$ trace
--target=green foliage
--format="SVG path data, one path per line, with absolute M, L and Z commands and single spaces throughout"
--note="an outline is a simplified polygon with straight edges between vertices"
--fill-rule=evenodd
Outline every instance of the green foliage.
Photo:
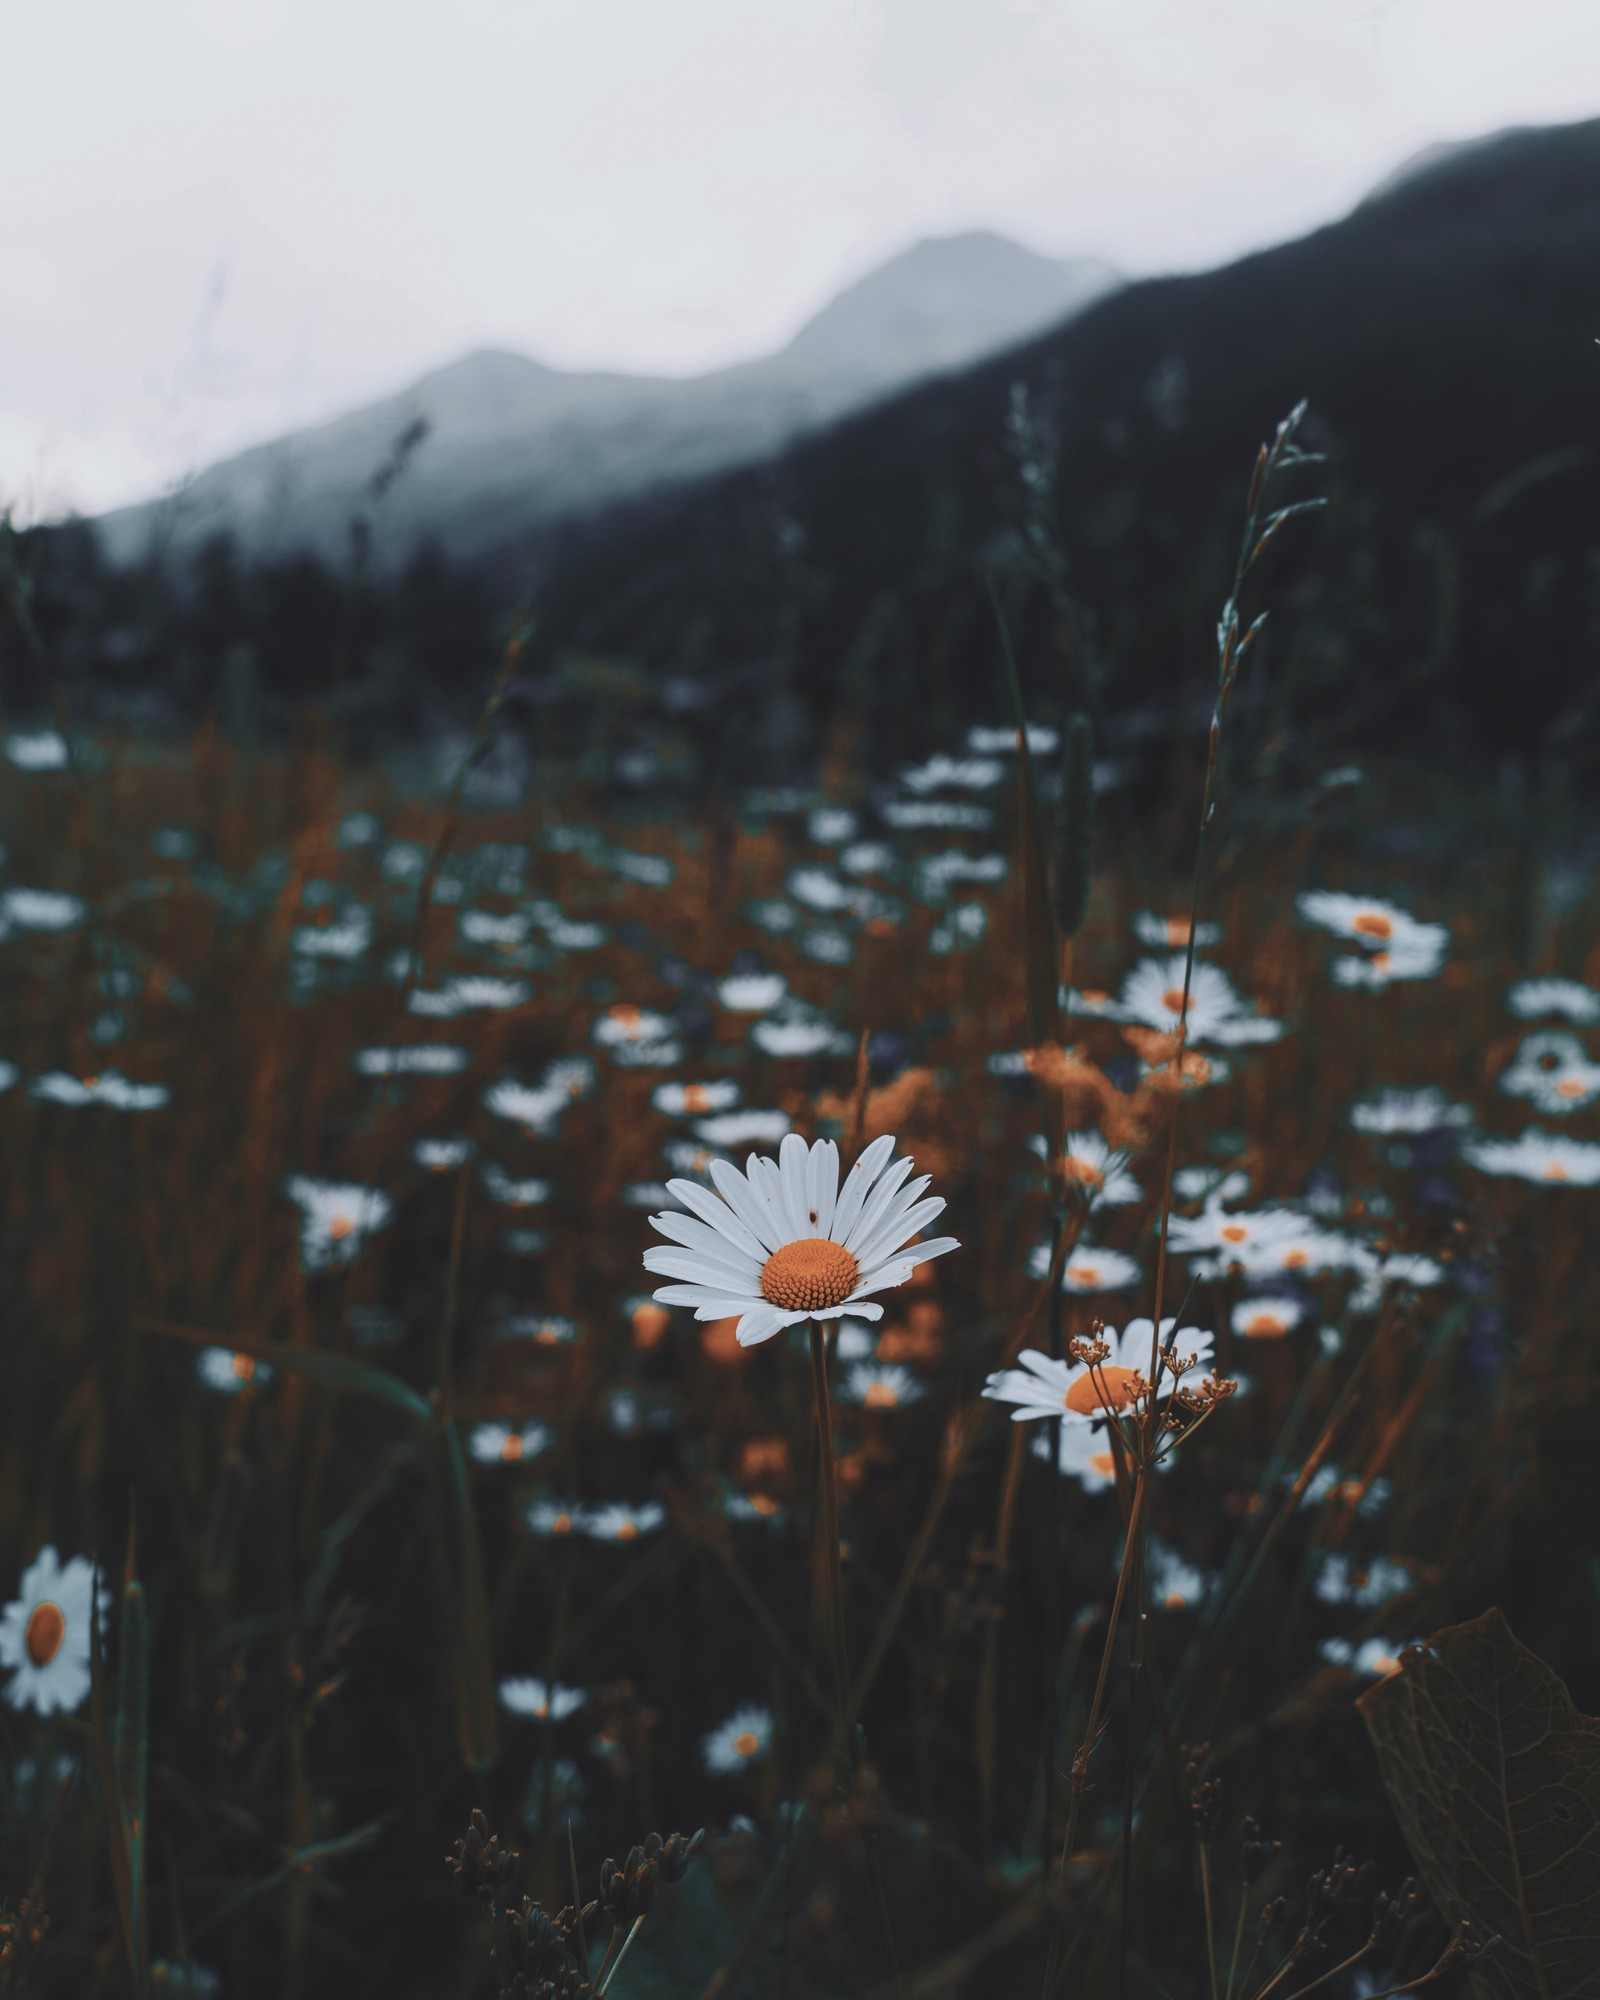
M 1442 1913 L 1453 1923 L 1468 1920 L 1480 1937 L 1500 1939 L 1476 1973 L 1483 1990 L 1502 2000 L 1574 2000 L 1593 1991 L 1600 1951 L 1600 1721 L 1577 1712 L 1563 1683 L 1544 1662 L 1517 1641 L 1498 1608 L 1444 1631 L 1402 1657 L 1401 1670 L 1378 1683 L 1359 1703 L 1377 1751 L 1386 1786 L 1411 1850 Z

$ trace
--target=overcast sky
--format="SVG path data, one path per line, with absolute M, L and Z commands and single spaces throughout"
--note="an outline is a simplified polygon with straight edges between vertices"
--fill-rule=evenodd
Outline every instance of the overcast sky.
M 842 284 L 920 235 L 989 224 L 1045 252 L 1106 254 L 1130 274 L 1203 267 L 1338 216 L 1388 169 L 1431 141 L 1600 114 L 1600 4 L 1592 0 L 1004 0 L 56 0 L 8 12 L 0 71 L 0 500 L 24 516 L 145 496 L 226 451 L 386 391 L 477 343 L 511 345 L 557 364 L 688 374 L 770 349 Z

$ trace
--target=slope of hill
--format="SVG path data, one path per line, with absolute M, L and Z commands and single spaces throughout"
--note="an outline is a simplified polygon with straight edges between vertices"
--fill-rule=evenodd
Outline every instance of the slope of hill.
M 822 729 L 846 709 L 890 756 L 936 727 L 1004 714 L 984 573 L 1000 574 L 1039 696 L 1054 700 L 1068 670 L 1058 601 L 1023 548 L 1024 488 L 1004 441 L 1017 384 L 1059 467 L 1046 508 L 1084 613 L 1103 701 L 1115 708 L 1203 695 L 1253 449 L 1297 399 L 1308 397 L 1328 464 L 1315 475 L 1333 504 L 1274 555 L 1277 654 L 1261 668 L 1260 747 L 1270 759 L 1296 741 L 1406 742 L 1437 758 L 1594 758 L 1600 712 L 1600 122 L 1504 134 L 1422 163 L 1336 224 L 1213 273 L 1131 284 L 1026 348 L 907 393 L 755 467 L 551 538 L 531 561 L 526 544 L 508 542 L 497 574 L 505 588 L 539 576 L 545 643 L 627 656 L 662 672 L 748 679 L 753 663 Z
M 431 373 L 396 396 L 238 455 L 202 473 L 173 499 L 115 511 L 96 524 L 112 560 L 138 560 L 156 535 L 181 550 L 224 528 L 258 558 L 302 548 L 341 558 L 353 513 L 374 513 L 368 486 L 409 426 L 428 426 L 377 514 L 384 550 L 399 559 L 425 539 L 460 558 L 573 513 L 763 455 L 877 396 L 1013 343 L 1071 314 L 1118 282 L 1110 267 L 1094 259 L 1048 259 L 985 231 L 919 242 L 840 293 L 772 357 L 684 380 L 561 371 L 514 352 L 480 350 Z

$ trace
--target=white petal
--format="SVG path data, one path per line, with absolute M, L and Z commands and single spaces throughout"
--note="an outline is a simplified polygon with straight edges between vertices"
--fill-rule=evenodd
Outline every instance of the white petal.
M 798 1134 L 790 1133 L 781 1142 L 779 1156 L 779 1176 L 783 1209 L 795 1240 L 816 1234 L 809 1216 L 809 1173 L 810 1147 Z
M 749 1255 L 736 1248 L 728 1238 L 705 1224 L 686 1216 L 668 1213 L 649 1218 L 654 1228 L 686 1248 L 704 1254 L 721 1266 L 748 1270 L 752 1284 L 758 1282 L 760 1268 L 765 1259 L 764 1254 Z
M 887 1169 L 866 1201 L 845 1239 L 845 1247 L 853 1250 L 857 1242 L 866 1240 L 889 1212 L 895 1197 L 912 1170 L 914 1163 L 910 1156 L 903 1156 Z
M 876 1208 L 872 1219 L 865 1215 L 859 1218 L 853 1232 L 854 1240 L 850 1246 L 860 1262 L 870 1261 L 873 1244 L 882 1242 L 887 1231 L 892 1230 L 898 1217 L 909 1212 L 922 1196 L 930 1183 L 931 1176 L 923 1175 L 899 1188 L 884 1207 Z
M 745 1273 L 731 1265 L 726 1266 L 697 1252 L 661 1246 L 653 1246 L 645 1252 L 644 1265 L 649 1272 L 718 1288 L 750 1292 L 757 1288 L 747 1285 Z
M 895 1141 L 891 1135 L 881 1135 L 866 1147 L 851 1169 L 840 1192 L 830 1233 L 835 1241 L 844 1242 L 866 1199 L 869 1190 L 892 1155 Z
M 709 1164 L 709 1172 L 718 1191 L 738 1218 L 751 1232 L 766 1252 L 770 1253 L 781 1247 L 782 1242 L 766 1204 L 744 1176 L 726 1161 L 714 1158 Z
M 837 1200 L 839 1157 L 837 1145 L 830 1140 L 818 1142 L 811 1150 L 808 1166 L 808 1214 L 814 1215 L 813 1233 L 824 1238 L 830 1234 Z
M 919 1265 L 963 1247 L 960 1240 L 949 1236 L 928 1239 L 907 1246 L 907 1254 L 913 1256 Z
M 783 1244 L 793 1241 L 794 1235 L 784 1196 L 782 1175 L 776 1162 L 752 1154 L 747 1161 L 747 1176 L 757 1200 L 761 1202 L 769 1217 L 771 1227 Z
M 728 1239 L 738 1249 L 760 1262 L 765 1260 L 766 1250 L 751 1230 L 726 1203 L 695 1182 L 675 1178 L 667 1183 L 669 1192 L 687 1209 Z
M 910 1280 L 916 1265 L 909 1261 L 900 1261 L 878 1267 L 866 1275 L 847 1300 L 847 1305 L 881 1290 L 896 1288 Z
M 651 1296 L 661 1304 L 716 1308 L 710 1317 L 723 1317 L 749 1310 L 753 1302 L 748 1295 L 729 1297 L 725 1290 L 705 1285 L 680 1283 L 659 1287 Z
M 868 1265 L 898 1250 L 943 1212 L 946 1205 L 943 1197 L 931 1197 L 901 1210 L 897 1209 L 879 1225 L 871 1237 L 855 1253 L 860 1264 Z
M 821 1321 L 847 1317 L 858 1317 L 875 1321 L 882 1317 L 883 1308 L 875 1303 L 853 1299 L 839 1306 L 820 1310 L 809 1316 Z
M 739 1345 L 748 1346 L 762 1342 L 803 1316 L 784 1312 L 778 1308 L 764 1304 L 744 1312 L 736 1329 L 736 1339 Z

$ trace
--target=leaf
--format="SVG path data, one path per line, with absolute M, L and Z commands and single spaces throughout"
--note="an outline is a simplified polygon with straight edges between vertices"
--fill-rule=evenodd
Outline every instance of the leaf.
M 1480 1939 L 1500 1938 L 1474 1974 L 1478 1987 L 1498 2000 L 1574 2000 L 1600 1992 L 1600 1720 L 1578 1713 L 1558 1676 L 1515 1638 L 1500 1611 L 1493 1608 L 1469 1623 L 1447 1628 L 1401 1657 L 1401 1667 L 1359 1699 L 1396 1815 L 1432 1896 L 1449 1923 L 1469 1920 Z

